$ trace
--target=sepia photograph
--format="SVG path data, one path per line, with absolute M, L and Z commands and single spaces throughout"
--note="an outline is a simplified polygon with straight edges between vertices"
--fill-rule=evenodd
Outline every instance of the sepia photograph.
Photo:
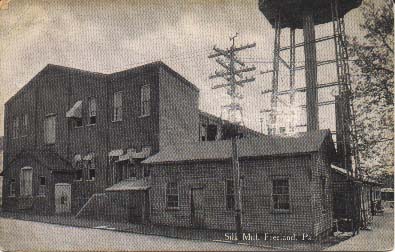
M 394 251 L 394 0 L 66 0 L 0 0 L 0 251 Z

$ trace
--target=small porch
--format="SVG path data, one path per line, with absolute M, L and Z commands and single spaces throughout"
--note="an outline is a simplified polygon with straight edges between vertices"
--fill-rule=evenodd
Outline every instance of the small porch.
M 150 184 L 147 178 L 141 179 L 126 179 L 121 181 L 106 189 L 104 193 L 94 194 L 75 216 L 77 217 L 90 218 L 102 220 L 122 222 L 126 223 L 143 224 L 148 223 L 150 214 L 149 195 Z

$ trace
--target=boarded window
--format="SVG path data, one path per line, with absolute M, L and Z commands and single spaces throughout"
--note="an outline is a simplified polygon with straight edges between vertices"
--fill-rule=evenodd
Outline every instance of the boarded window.
M 151 105 L 150 98 L 150 85 L 145 85 L 141 87 L 141 106 L 140 104 L 141 110 L 141 116 L 146 116 L 150 115 L 150 109 Z
M 12 137 L 14 138 L 18 138 L 19 136 L 19 119 L 20 118 L 16 117 L 13 119 L 12 126 Z
M 166 203 L 167 207 L 178 207 L 179 205 L 178 185 L 177 182 L 172 182 L 167 184 L 166 193 Z
M 234 209 L 235 205 L 234 189 L 234 185 L 233 180 L 226 180 L 226 207 L 229 211 L 230 210 Z
M 39 195 L 45 195 L 46 193 L 46 177 L 42 176 L 40 176 L 39 179 L 40 184 L 39 185 Z
M 96 99 L 92 97 L 88 99 L 89 119 L 89 124 L 91 125 L 96 124 L 96 116 L 97 108 Z
M 113 121 L 121 121 L 122 119 L 122 92 L 116 92 L 115 94 L 114 92 L 113 103 Z
M 22 128 L 23 134 L 25 137 L 28 133 L 28 114 L 24 114 L 22 124 Z
M 54 144 L 56 139 L 56 115 L 49 115 L 51 116 L 47 116 L 44 121 L 44 142 L 47 144 Z
M 11 196 L 12 197 L 16 195 L 16 183 L 15 179 L 11 179 L 10 183 L 9 192 L 9 196 Z
M 32 174 L 33 176 L 32 168 L 23 168 L 21 169 L 20 178 L 20 192 L 21 196 L 32 196 Z
M 288 179 L 274 179 L 273 182 L 273 192 L 272 190 L 273 205 L 275 210 L 288 210 L 290 209 L 289 198 L 289 183 Z

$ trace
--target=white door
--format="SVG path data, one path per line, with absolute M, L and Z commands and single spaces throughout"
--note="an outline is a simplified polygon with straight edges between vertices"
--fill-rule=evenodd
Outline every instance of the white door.
M 57 183 L 59 184 L 55 184 L 55 209 L 56 213 L 67 213 L 71 212 L 71 185 L 66 183 Z
M 21 169 L 20 178 L 20 192 L 21 196 L 32 196 L 32 178 L 33 174 L 32 169 L 31 167 L 25 167 Z

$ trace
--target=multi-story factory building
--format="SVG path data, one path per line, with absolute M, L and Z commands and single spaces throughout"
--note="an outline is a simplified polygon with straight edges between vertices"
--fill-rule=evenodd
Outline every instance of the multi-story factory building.
M 102 192 L 107 188 L 128 178 L 142 178 L 150 172 L 141 168 L 140 161 L 158 152 L 163 146 L 174 145 L 187 142 L 208 141 L 228 138 L 226 122 L 199 110 L 199 90 L 190 82 L 160 61 L 139 67 L 112 74 L 95 73 L 54 65 L 47 66 L 5 104 L 5 132 L 3 205 L 6 210 L 22 209 L 45 213 L 78 211 L 94 193 Z M 260 134 L 241 126 L 240 130 L 244 136 Z

